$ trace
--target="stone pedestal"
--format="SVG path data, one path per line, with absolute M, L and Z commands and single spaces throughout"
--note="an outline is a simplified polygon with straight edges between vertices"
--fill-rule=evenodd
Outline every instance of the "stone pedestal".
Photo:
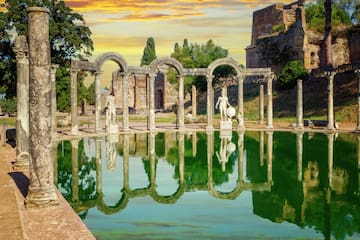
M 232 121 L 220 121 L 220 130 L 232 130 Z
M 26 37 L 21 35 L 16 37 L 13 50 L 16 54 L 17 68 L 17 107 L 16 130 L 16 156 L 14 168 L 17 170 L 28 168 L 29 164 L 29 69 L 28 50 L 28 46 L 27 42 Z
M 55 190 L 53 175 L 52 146 L 51 131 L 51 93 L 50 70 L 50 55 L 49 32 L 48 22 L 49 14 L 49 10 L 45 8 L 36 7 L 28 8 L 28 20 L 30 72 L 29 101 L 30 110 L 29 114 L 30 128 L 30 183 L 27 196 L 25 202 L 27 208 L 36 207 L 44 207 L 59 204 Z

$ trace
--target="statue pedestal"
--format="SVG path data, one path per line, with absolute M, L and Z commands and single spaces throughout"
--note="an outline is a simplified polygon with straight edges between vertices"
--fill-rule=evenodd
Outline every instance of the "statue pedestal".
M 119 132 L 118 127 L 119 126 L 115 124 L 111 124 L 107 126 L 106 127 L 106 132 L 109 133 L 117 133 Z
M 232 130 L 232 121 L 220 121 L 220 130 Z

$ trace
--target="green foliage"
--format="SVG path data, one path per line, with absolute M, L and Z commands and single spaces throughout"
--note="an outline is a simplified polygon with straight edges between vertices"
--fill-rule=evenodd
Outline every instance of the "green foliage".
M 144 49 L 143 54 L 141 61 L 141 66 L 145 65 L 149 65 L 155 58 L 156 60 L 156 55 L 155 44 L 154 39 L 151 37 L 147 39 L 146 45 Z
M 4 99 L 0 100 L 0 107 L 2 108 L 2 112 L 11 113 L 15 113 L 17 110 L 16 98 L 7 98 L 9 99 Z
M 54 1 L 44 0 L 6 0 L 7 8 L 7 12 L 0 14 L 0 92 L 5 93 L 8 98 L 16 95 L 16 65 L 15 56 L 12 50 L 11 41 L 17 35 L 27 35 L 28 28 L 27 23 L 27 8 L 31 6 L 39 6 L 46 7 L 50 10 L 49 21 L 49 32 L 51 55 L 51 62 L 58 64 L 64 67 L 70 67 L 70 59 L 84 58 L 89 57 L 93 49 L 93 43 L 90 37 L 91 33 L 90 29 L 85 25 L 82 15 L 73 12 L 70 8 L 65 6 L 64 1 L 59 1 L 53 4 Z M 70 98 L 70 88 L 63 87 L 70 84 L 65 81 L 69 81 L 68 75 L 60 73 L 56 80 L 59 89 L 63 89 L 63 92 L 57 92 L 58 96 L 64 97 L 64 99 L 58 99 L 58 102 L 63 103 L 67 102 Z M 66 104 L 60 104 L 61 109 L 65 109 Z M 82 85 L 82 80 L 80 79 L 80 85 Z M 82 95 L 80 89 L 80 96 Z
M 175 42 L 174 51 L 170 56 L 176 59 L 186 68 L 207 68 L 210 63 L 217 59 L 227 57 L 228 55 L 228 51 L 220 46 L 214 44 L 214 43 L 211 39 L 205 44 L 200 45 L 196 43 L 189 44 L 188 40 L 184 39 L 182 48 L 178 43 Z M 184 80 L 184 90 L 189 93 L 191 89 L 191 85 L 195 85 L 199 91 L 206 91 L 206 78 L 203 76 L 198 76 L 196 77 L 186 77 Z M 214 74 L 216 79 L 220 76 L 228 76 L 233 74 L 233 69 L 228 66 L 221 66 L 216 69 Z M 167 77 L 171 83 L 178 83 L 176 78 L 177 74 L 175 70 L 169 70 Z
M 302 62 L 298 60 L 293 60 L 286 64 L 282 70 L 276 83 L 278 88 L 281 89 L 287 89 L 291 88 L 295 86 L 297 82 L 297 79 L 303 79 L 303 80 L 307 78 L 308 74 Z
M 274 25 L 272 28 L 272 32 L 274 33 L 283 32 L 285 31 L 285 25 L 281 23 L 281 24 Z
M 70 81 L 70 74 L 68 69 L 64 67 L 59 67 L 56 73 L 56 79 L 62 79 L 62 81 L 57 81 L 56 87 L 57 105 L 57 109 L 62 112 L 69 112 L 71 107 L 71 101 L 70 94 L 71 90 Z M 85 87 L 83 83 L 84 77 L 80 74 L 78 74 L 78 78 L 77 87 L 78 91 L 77 98 L 77 102 L 79 106 L 84 98 L 90 103 L 89 99 L 94 99 L 94 93 L 92 93 L 92 89 L 90 85 L 89 90 Z
M 306 20 L 308 28 L 317 32 L 322 33 L 324 32 L 325 22 L 325 10 L 323 2 L 322 4 L 313 4 L 307 5 L 306 10 Z M 341 26 L 350 26 L 351 24 L 351 19 L 349 15 L 341 5 L 333 2 L 332 7 L 332 29 L 335 30 Z

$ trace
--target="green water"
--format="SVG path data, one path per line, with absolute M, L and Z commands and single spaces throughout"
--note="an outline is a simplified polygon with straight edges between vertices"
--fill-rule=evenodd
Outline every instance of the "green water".
M 212 134 L 200 133 L 181 133 L 135 134 L 94 138 L 86 138 L 74 141 L 63 141 L 58 146 L 58 160 L 55 165 L 57 185 L 60 191 L 97 239 L 360 239 L 360 138 L 355 135 L 298 134 L 279 132 L 248 132 L 243 133 L 233 132 L 229 135 L 217 132 Z

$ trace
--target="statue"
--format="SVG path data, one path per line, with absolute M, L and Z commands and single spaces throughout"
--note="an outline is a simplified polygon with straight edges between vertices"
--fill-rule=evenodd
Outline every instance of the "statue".
M 107 95 L 105 108 L 106 114 L 106 128 L 107 132 L 112 133 L 117 133 L 118 131 L 118 127 L 116 123 L 116 111 L 115 102 L 115 98 L 112 94 L 108 96 Z
M 218 159 L 219 163 L 221 163 L 223 173 L 226 169 L 226 163 L 227 163 L 230 156 L 236 149 L 236 148 L 235 144 L 231 142 L 231 135 L 229 136 L 222 136 L 221 139 L 220 150 L 216 152 L 216 155 Z
M 216 109 L 219 108 L 221 120 L 220 125 L 220 129 L 232 129 L 232 124 L 231 119 L 234 115 L 235 117 L 235 110 L 229 103 L 228 98 L 226 92 L 226 87 L 223 87 L 222 90 L 222 95 L 219 97 L 215 106 Z

